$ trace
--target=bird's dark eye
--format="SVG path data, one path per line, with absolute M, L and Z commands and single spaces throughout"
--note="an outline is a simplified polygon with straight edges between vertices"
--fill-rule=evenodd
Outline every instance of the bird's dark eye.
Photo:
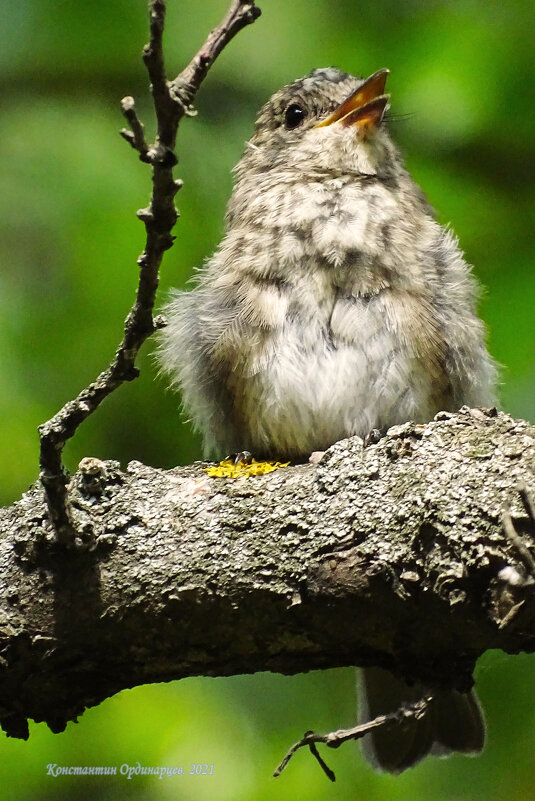
M 286 109 L 284 121 L 286 129 L 291 130 L 296 128 L 303 122 L 307 115 L 305 110 L 299 104 L 292 104 Z

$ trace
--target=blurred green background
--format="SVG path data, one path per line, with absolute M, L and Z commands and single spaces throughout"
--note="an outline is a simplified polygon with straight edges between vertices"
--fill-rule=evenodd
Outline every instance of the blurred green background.
M 485 289 L 480 312 L 488 324 L 490 351 L 503 366 L 501 406 L 515 415 L 535 419 L 535 273 L 533 259 L 535 128 L 531 101 L 535 84 L 532 2 L 379 0 L 357 4 L 350 0 L 263 0 L 261 20 L 242 32 L 220 58 L 197 99 L 198 117 L 185 120 L 178 137 L 179 175 L 186 183 L 176 199 L 182 215 L 175 232 L 179 237 L 163 263 L 160 305 L 169 286 L 181 286 L 217 245 L 231 182 L 230 169 L 239 157 L 259 106 L 278 87 L 317 66 L 334 65 L 363 76 L 387 65 L 393 111 L 392 132 L 404 151 L 409 169 L 425 190 L 444 224 L 451 222 Z M 37 476 L 37 427 L 109 364 L 134 295 L 144 231 L 134 212 L 148 202 L 150 173 L 120 136 L 119 98 L 133 93 L 150 137 L 154 129 L 140 49 L 146 40 L 146 0 L 10 0 L 3 4 L 0 49 L 2 167 L 0 171 L 0 332 L 1 502 L 13 503 Z M 535 658 L 490 653 L 478 665 L 477 682 L 489 719 L 489 745 L 481 758 L 431 759 L 399 778 L 373 775 L 351 744 L 325 756 L 339 778 L 332 786 L 306 752 L 299 753 L 278 781 L 269 776 L 288 746 L 307 729 L 328 730 L 353 723 L 353 670 L 341 670 L 290 677 L 267 674 L 226 679 L 196 679 L 126 691 L 86 713 L 60 736 L 34 724 L 27 743 L 0 737 L 0 799 L 237 799 L 443 799 L 535 799 L 535 705 L 532 688 Z M 199 458 L 199 443 L 179 420 L 176 399 L 156 376 L 149 342 L 140 358 L 141 378 L 117 391 L 81 429 L 65 454 L 71 470 L 83 456 L 142 461 L 163 468 Z M 179 71 L 226 9 L 226 0 L 169 0 L 166 51 L 170 74 Z M 72 777 L 47 777 L 45 765 L 119 765 L 139 761 L 145 765 L 215 764 L 213 777 Z

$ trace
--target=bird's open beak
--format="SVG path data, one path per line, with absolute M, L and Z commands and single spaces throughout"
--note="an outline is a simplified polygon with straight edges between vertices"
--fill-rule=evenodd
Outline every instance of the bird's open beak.
M 365 131 L 378 125 L 382 120 L 389 99 L 388 95 L 383 94 L 389 69 L 381 69 L 372 75 L 332 113 L 324 120 L 313 127 L 324 127 L 340 121 L 344 126 L 357 125 L 360 130 Z

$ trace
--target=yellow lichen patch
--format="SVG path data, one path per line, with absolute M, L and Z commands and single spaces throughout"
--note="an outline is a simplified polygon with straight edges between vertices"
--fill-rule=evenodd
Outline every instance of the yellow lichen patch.
M 233 478 L 259 476 L 272 472 L 280 468 L 288 466 L 289 462 L 283 463 L 277 462 L 257 461 L 253 459 L 250 464 L 243 462 L 235 463 L 231 459 L 220 462 L 217 466 L 205 468 L 205 472 L 212 477 L 216 477 Z

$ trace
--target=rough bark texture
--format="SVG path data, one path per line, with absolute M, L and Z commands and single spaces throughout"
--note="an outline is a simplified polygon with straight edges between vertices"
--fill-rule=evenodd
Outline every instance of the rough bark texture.
M 123 473 L 116 463 L 85 459 L 70 485 L 70 500 L 87 543 L 70 551 L 55 543 L 41 486 L 33 486 L 20 502 L 0 512 L 2 579 L 0 589 L 0 719 L 8 735 L 27 736 L 27 718 L 44 721 L 57 732 L 84 710 L 125 687 L 195 675 L 224 675 L 265 670 L 287 673 L 345 665 L 380 664 L 432 684 L 470 686 L 473 662 L 487 648 L 535 651 L 535 604 L 533 586 L 518 543 L 504 533 L 502 521 L 506 505 L 525 546 L 533 546 L 533 526 L 517 488 L 520 481 L 535 494 L 535 427 L 502 414 L 463 410 L 457 415 L 442 413 L 427 426 L 409 424 L 391 429 L 379 443 L 365 448 L 358 438 L 341 441 L 327 451 L 319 464 L 288 467 L 260 478 L 232 480 L 207 478 L 201 463 L 164 472 L 133 462 Z

